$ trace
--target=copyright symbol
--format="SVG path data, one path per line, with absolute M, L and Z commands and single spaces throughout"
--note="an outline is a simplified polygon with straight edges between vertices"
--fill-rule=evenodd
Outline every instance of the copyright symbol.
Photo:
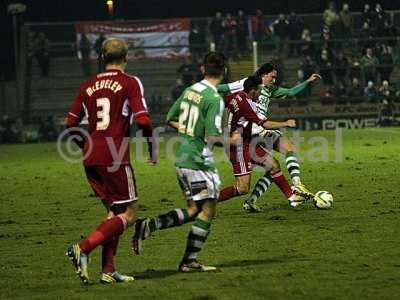
M 79 127 L 72 127 L 64 130 L 59 136 L 57 142 L 57 149 L 60 156 L 62 158 L 66 161 L 72 163 L 80 163 L 84 160 L 91 154 L 93 147 L 93 142 L 91 138 L 89 133 L 85 130 Z M 85 142 L 86 147 L 87 151 L 85 153 L 83 157 L 82 156 L 83 152 L 76 144 L 74 141 Z

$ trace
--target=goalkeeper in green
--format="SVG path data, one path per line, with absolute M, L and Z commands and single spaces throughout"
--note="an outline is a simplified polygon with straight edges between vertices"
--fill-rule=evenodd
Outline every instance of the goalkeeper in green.
M 261 78 L 263 86 L 262 90 L 257 102 L 257 113 L 264 118 L 269 118 L 269 105 L 271 100 L 283 98 L 289 96 L 294 96 L 302 92 L 308 85 L 321 79 L 321 75 L 313 74 L 307 80 L 292 88 L 284 88 L 276 86 L 277 70 L 271 63 L 265 63 L 258 69 L 254 75 Z M 300 176 L 300 165 L 296 153 L 296 149 L 289 139 L 283 136 L 279 130 L 267 130 L 253 123 L 252 135 L 261 137 L 266 139 L 267 145 L 272 145 L 272 148 L 285 156 L 286 166 L 291 177 L 295 192 L 303 196 L 307 199 L 311 197 L 312 193 L 302 184 Z M 264 184 L 272 181 L 268 172 L 264 176 L 259 179 L 248 199 L 245 202 L 243 206 L 246 210 L 253 211 L 259 211 L 260 209 L 256 204 L 257 199 L 261 197 L 261 195 L 267 191 L 269 185 Z M 243 85 L 245 78 L 241 80 L 227 84 L 222 84 L 218 86 L 218 92 L 223 93 L 236 92 L 243 89 Z

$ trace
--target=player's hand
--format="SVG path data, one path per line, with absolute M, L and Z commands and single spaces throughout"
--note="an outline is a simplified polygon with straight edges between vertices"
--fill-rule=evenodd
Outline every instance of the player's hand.
M 233 144 L 238 144 L 241 138 L 241 136 L 240 132 L 236 131 L 232 133 L 230 139 L 230 144 L 235 145 Z
M 286 123 L 286 127 L 288 127 L 292 128 L 296 127 L 296 121 L 293 119 L 289 119 L 291 120 L 288 120 L 284 123 Z
M 317 81 L 323 78 L 318 74 L 315 73 L 311 75 L 307 80 L 308 82 L 312 83 Z

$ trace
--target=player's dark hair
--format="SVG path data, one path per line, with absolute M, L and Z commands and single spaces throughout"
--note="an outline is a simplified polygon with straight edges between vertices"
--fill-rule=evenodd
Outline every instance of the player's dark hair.
M 209 52 L 209 53 L 205 55 L 203 63 L 204 69 L 204 74 L 205 76 L 218 77 L 223 76 L 226 71 L 226 58 L 222 53 L 216 52 Z
M 103 42 L 102 49 L 102 57 L 105 64 L 119 64 L 124 62 L 128 53 L 128 46 L 126 42 L 124 40 L 120 39 L 108 39 Z
M 250 76 L 244 81 L 243 88 L 244 86 L 243 90 L 247 93 L 254 89 L 257 89 L 260 84 L 262 84 L 262 81 L 260 77 L 252 76 Z
M 260 66 L 256 72 L 255 72 L 254 76 L 260 77 L 265 74 L 267 74 L 273 71 L 274 70 L 276 70 L 275 66 L 270 63 L 264 63 L 261 67 Z

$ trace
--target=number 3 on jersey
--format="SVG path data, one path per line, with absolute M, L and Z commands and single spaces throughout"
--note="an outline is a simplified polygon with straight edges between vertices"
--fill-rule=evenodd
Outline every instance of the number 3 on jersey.
M 190 105 L 189 103 L 185 102 L 181 102 L 181 103 L 180 107 L 181 111 L 179 118 L 179 132 L 190 136 L 194 136 L 194 131 L 199 115 L 199 111 L 198 107 L 194 105 Z
M 99 119 L 96 124 L 96 130 L 105 130 L 108 128 L 110 121 L 110 102 L 108 98 L 100 98 L 96 99 L 96 105 L 99 110 L 97 112 L 97 118 Z

